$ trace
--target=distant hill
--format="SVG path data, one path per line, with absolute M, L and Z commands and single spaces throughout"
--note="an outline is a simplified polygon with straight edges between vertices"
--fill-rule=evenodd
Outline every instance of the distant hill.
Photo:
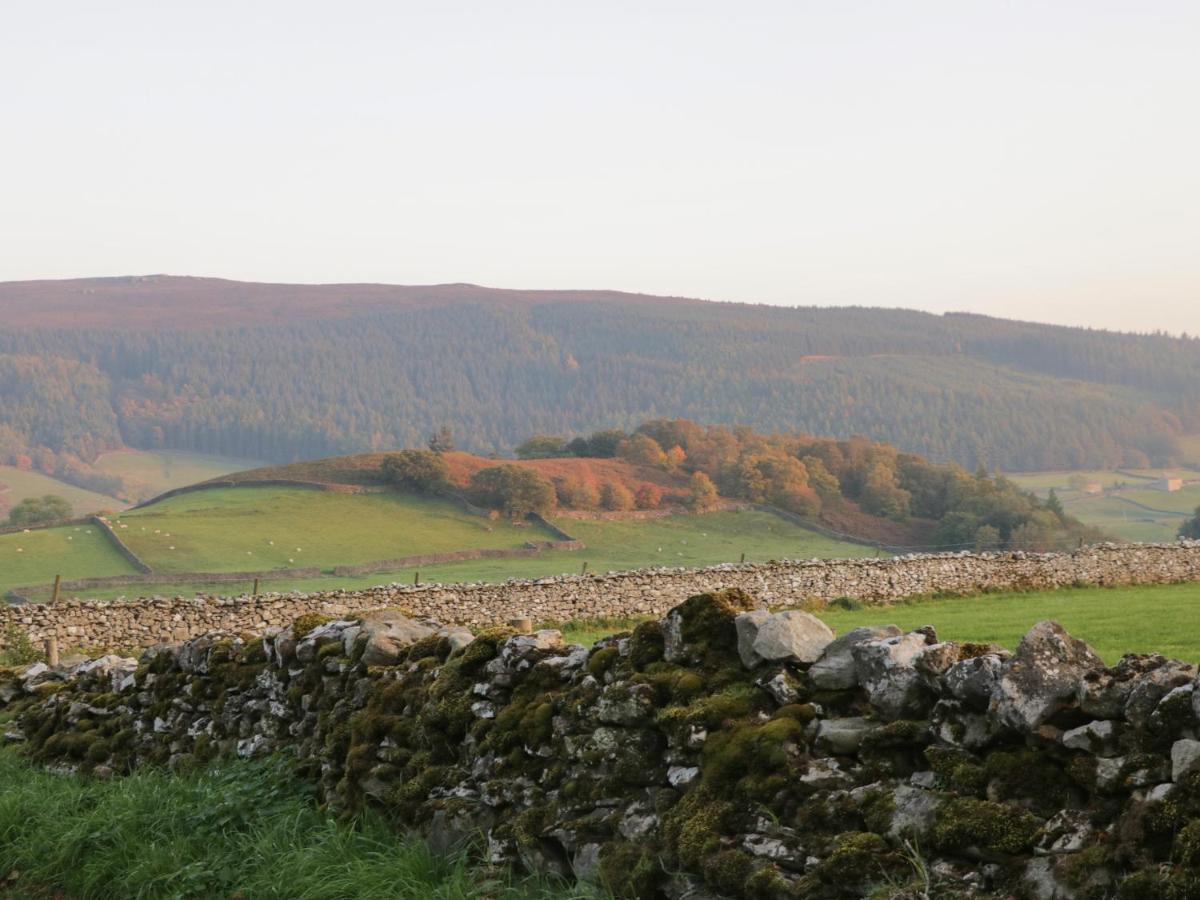
M 460 284 L 427 286 L 247 284 L 211 278 L 147 277 L 0 283 L 0 464 L 25 455 L 39 469 L 73 467 L 79 483 L 98 454 L 116 448 L 170 449 L 280 461 L 420 445 L 434 428 L 449 424 L 461 449 L 507 454 L 519 440 L 538 432 L 568 434 L 665 416 L 843 437 L 858 433 L 937 459 L 1014 471 L 1189 463 L 1178 438 L 1200 431 L 1200 340 L 1047 326 L 968 315 L 860 308 L 785 308 L 593 291 L 511 291 Z

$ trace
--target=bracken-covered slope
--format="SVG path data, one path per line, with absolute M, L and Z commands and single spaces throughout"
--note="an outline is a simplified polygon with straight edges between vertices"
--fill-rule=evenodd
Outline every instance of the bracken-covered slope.
M 0 457 L 51 451 L 85 459 L 113 446 L 163 447 L 281 461 L 420 444 L 435 426 L 450 425 L 463 449 L 503 453 L 533 432 L 571 433 L 668 416 L 841 436 L 860 433 L 933 458 L 1016 470 L 1175 462 L 1178 436 L 1200 430 L 1200 341 L 1018 323 L 970 315 L 939 316 L 903 310 L 784 308 L 593 291 L 507 291 L 460 284 L 429 286 L 248 284 L 214 279 L 149 277 L 0 284 Z

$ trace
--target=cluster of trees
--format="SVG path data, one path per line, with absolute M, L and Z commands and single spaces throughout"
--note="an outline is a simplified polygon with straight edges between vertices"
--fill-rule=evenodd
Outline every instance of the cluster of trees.
M 839 440 L 790 432 L 766 435 L 746 427 L 701 426 L 686 419 L 659 419 L 644 423 L 631 433 L 606 431 L 573 440 L 542 435 L 535 438 L 538 448 L 557 447 L 559 455 L 588 454 L 595 447 L 604 447 L 607 455 L 691 474 L 689 503 L 698 509 L 713 505 L 719 496 L 770 504 L 815 520 L 825 507 L 849 500 L 873 516 L 899 521 L 915 518 L 936 523 L 930 546 L 963 549 L 1053 549 L 1071 547 L 1100 535 L 1067 515 L 1053 493 L 1046 501 L 981 468 L 973 474 L 954 464 L 937 464 L 889 445 L 861 437 Z
M 1200 341 L 1155 335 L 1127 335 L 1008 322 L 973 316 L 943 316 L 879 309 L 789 309 L 597 294 L 584 297 L 549 294 L 486 303 L 473 293 L 434 304 L 352 309 L 329 287 L 338 313 L 284 324 L 240 324 L 230 327 L 0 329 L 0 463 L 26 456 L 43 471 L 69 454 L 85 465 L 114 447 L 170 448 L 283 462 L 423 443 L 425 434 L 448 418 L 463 449 L 500 454 L 531 433 L 572 433 L 601 424 L 632 430 L 639 421 L 666 413 L 716 422 L 744 422 L 760 430 L 839 435 L 864 434 L 932 459 L 998 470 L 1081 469 L 1180 463 L 1176 436 L 1200 430 Z M 538 440 L 522 444 L 522 455 L 613 455 L 619 433 L 604 430 L 563 448 Z M 797 480 L 774 472 L 760 476 L 771 482 Z
M 60 496 L 47 494 L 40 497 L 27 498 L 14 505 L 8 514 L 8 525 L 25 527 L 44 524 L 71 518 L 72 509 L 69 503 Z
M 1200 507 L 1197 507 L 1194 516 L 1186 521 L 1180 528 L 1178 533 L 1180 537 L 1192 540 L 1200 540 Z
M 1102 536 L 1066 514 L 1054 493 L 1044 500 L 981 467 L 972 473 L 955 464 L 940 464 L 860 436 L 842 440 L 791 432 L 765 434 L 748 427 L 702 426 L 687 419 L 654 419 L 629 432 L 611 428 L 572 438 L 541 433 L 521 443 L 518 455 L 526 460 L 572 457 L 623 459 L 637 466 L 688 476 L 686 490 L 676 490 L 676 498 L 698 512 L 713 507 L 724 497 L 769 504 L 814 520 L 826 510 L 844 507 L 848 500 L 868 515 L 900 522 L 916 519 L 928 525 L 929 549 L 1064 549 Z M 381 468 L 386 479 L 406 490 L 427 494 L 461 489 L 474 502 L 518 519 L 530 513 L 549 514 L 557 508 L 623 510 L 656 508 L 663 502 L 663 490 L 647 480 L 635 485 L 615 479 L 599 482 L 542 474 L 535 465 L 505 463 L 480 469 L 464 484 L 453 484 L 444 456 L 435 449 L 403 451 L 386 456 Z M 454 446 L 448 432 L 443 430 L 428 446 Z

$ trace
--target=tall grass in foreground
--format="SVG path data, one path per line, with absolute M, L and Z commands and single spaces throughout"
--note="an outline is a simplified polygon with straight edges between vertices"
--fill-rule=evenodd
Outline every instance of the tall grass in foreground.
M 208 772 L 178 775 L 149 770 L 105 781 L 49 773 L 6 750 L 0 752 L 0 897 L 40 897 L 60 890 L 73 900 L 88 898 L 288 898 L 292 900 L 334 900 L 338 898 L 416 898 L 524 900 L 600 897 L 598 890 L 542 880 L 518 879 L 497 870 L 473 868 L 468 855 L 436 856 L 420 838 L 401 836 L 378 815 L 368 815 L 349 826 L 314 806 L 312 788 L 292 777 L 288 760 L 226 761 Z

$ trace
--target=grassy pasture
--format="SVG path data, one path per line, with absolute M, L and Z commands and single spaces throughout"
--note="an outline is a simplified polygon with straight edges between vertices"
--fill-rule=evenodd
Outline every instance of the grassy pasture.
M 1090 643 L 1110 664 L 1128 652 L 1146 653 L 1155 652 L 1192 662 L 1200 662 L 1200 634 L 1187 627 L 1200 611 L 1200 583 L 1143 587 L 1083 588 L 1031 593 L 1000 593 L 948 599 L 925 599 L 884 608 L 868 607 L 852 610 L 827 609 L 817 614 L 839 634 L 859 625 L 892 623 L 907 629 L 931 623 L 941 638 L 968 641 L 993 641 L 1013 649 L 1026 630 L 1037 621 L 1052 619 L 1061 623 L 1073 635 Z
M 173 451 L 121 450 L 103 454 L 93 466 L 100 471 L 121 477 L 141 496 L 148 498 L 175 488 L 201 482 L 261 465 L 258 461 Z
M 421 582 L 503 581 L 510 578 L 531 578 L 579 572 L 585 560 L 592 573 L 659 565 L 692 566 L 738 561 L 744 551 L 749 562 L 776 558 L 874 556 L 872 548 L 828 539 L 766 512 L 745 510 L 628 521 L 563 520 L 561 526 L 587 544 L 585 551 L 553 551 L 531 558 L 476 560 L 419 567 Z M 345 504 L 370 500 L 387 503 L 388 521 L 373 524 L 353 506 L 343 508 L 351 519 L 332 526 L 328 517 L 320 520 L 333 539 L 351 544 L 364 560 L 403 555 L 377 546 L 367 555 L 360 543 L 381 538 L 372 529 L 407 527 L 422 540 L 409 546 L 408 553 L 428 552 L 435 516 L 418 514 L 422 506 L 449 512 L 449 519 L 462 515 L 467 532 L 453 534 L 452 550 L 476 545 L 484 520 L 462 514 L 450 504 L 389 495 L 350 496 L 282 488 L 242 488 L 207 491 L 176 498 L 123 516 L 121 534 L 140 555 L 147 546 L 158 552 L 151 565 L 167 554 L 162 545 L 184 547 L 176 539 L 187 532 L 205 540 L 232 518 L 226 511 L 193 523 L 181 511 L 210 494 L 250 493 L 265 490 L 299 496 L 303 503 L 314 498 L 335 498 Z M 412 582 L 415 572 L 411 569 L 360 576 L 316 579 L 266 578 L 261 583 L 262 591 L 309 590 L 368 587 L 393 581 Z M 197 593 L 237 594 L 249 590 L 252 583 L 213 585 L 183 583 L 142 587 L 117 587 L 88 591 L 88 596 L 107 598 L 147 593 L 191 595 Z M 221 555 L 208 556 L 206 544 L 204 559 L 230 570 L 264 567 L 261 551 L 247 558 L 242 547 L 232 549 L 228 566 Z M 494 539 L 512 533 L 513 547 L 542 533 L 529 529 L 515 529 L 495 523 Z M 276 516 L 255 526 L 261 541 L 262 529 L 306 520 L 299 509 L 293 516 Z M 152 524 L 143 515 L 167 507 L 173 509 L 173 525 Z M 325 536 L 324 530 L 306 543 L 276 543 L 276 548 L 317 548 Z M 311 553 L 296 558 L 296 565 L 325 565 Z M 397 524 L 396 508 L 409 510 L 409 523 Z M 239 534 L 247 531 L 234 519 Z M 241 560 L 258 560 L 252 566 Z
M 1169 542 L 1175 540 L 1178 528 L 1184 518 L 1181 514 L 1154 512 L 1127 503 L 1116 497 L 1096 497 L 1071 503 L 1065 507 L 1068 512 L 1087 524 L 1100 528 L 1106 533 L 1123 540 L 1149 542 Z
M 1020 486 L 1044 497 L 1054 489 L 1070 514 L 1086 524 L 1097 527 L 1116 538 L 1129 541 L 1152 542 L 1173 541 L 1184 516 L 1189 515 L 1200 505 L 1200 485 L 1192 485 L 1173 493 L 1149 489 L 1150 482 L 1166 473 L 1181 475 L 1186 478 L 1199 477 L 1193 470 L 1176 467 L 1171 469 L 1138 470 L 1129 472 L 1101 471 L 1021 473 L 1006 476 Z M 1069 481 L 1073 475 L 1081 475 L 1100 484 L 1107 490 L 1122 486 L 1117 496 L 1088 496 L 1069 487 Z M 1138 508 L 1135 503 L 1152 509 Z
M 182 495 L 120 516 L 118 530 L 128 545 L 156 571 L 221 572 L 363 563 L 383 559 L 472 548 L 517 548 L 530 539 L 550 539 L 553 535 L 539 526 L 517 527 L 509 523 L 472 516 L 448 501 L 390 494 L 351 495 L 282 487 L 216 488 Z
M 1070 487 L 1070 480 L 1076 476 L 1081 476 L 1090 482 L 1098 482 L 1105 490 L 1110 489 L 1121 483 L 1137 483 L 1138 479 L 1112 471 L 1100 470 L 1083 470 L 1079 471 L 1060 471 L 1005 474 L 1005 477 L 1027 491 L 1031 491 L 1043 497 L 1052 489 L 1062 498 L 1081 496 L 1080 492 Z
M 1130 491 L 1122 492 L 1121 496 L 1135 502 L 1160 510 L 1175 512 L 1185 516 L 1190 516 L 1200 504 L 1200 485 L 1189 485 L 1176 492 L 1168 492 L 1152 490 Z
M 125 504 L 117 498 L 79 488 L 38 472 L 25 471 L 11 466 L 0 466 L 0 504 L 10 508 L 26 498 L 52 494 L 62 497 L 70 503 L 76 516 L 107 510 L 121 509 Z M 6 520 L 6 516 L 0 516 L 0 523 Z
M 865 606 L 853 609 L 840 609 L 836 605 L 812 611 L 838 634 L 863 625 L 894 624 L 906 630 L 932 624 L 941 639 L 997 643 L 1014 650 L 1022 635 L 1036 622 L 1048 619 L 1059 621 L 1072 635 L 1087 641 L 1110 665 L 1125 653 L 1158 653 L 1192 662 L 1200 662 L 1200 634 L 1185 627 L 1200 611 L 1200 583 L 1142 587 L 1074 588 L 1043 592 L 986 594 L 951 598 L 922 598 L 885 606 Z M 607 635 L 634 627 L 639 619 L 572 622 L 563 626 L 565 638 L 587 645 Z
M 51 583 L 56 574 L 61 574 L 65 579 L 132 574 L 136 571 L 116 550 L 108 538 L 94 524 L 37 530 L 0 535 L 0 595 L 13 587 Z

